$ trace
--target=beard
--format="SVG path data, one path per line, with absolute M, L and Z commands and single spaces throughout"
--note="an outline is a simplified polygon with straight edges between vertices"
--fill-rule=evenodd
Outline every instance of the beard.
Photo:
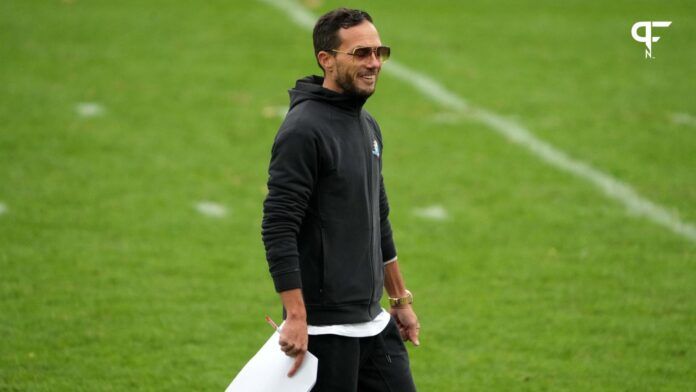
M 335 81 L 337 85 L 341 87 L 345 94 L 351 95 L 364 98 L 368 98 L 374 93 L 376 85 L 377 79 L 377 73 L 375 73 L 375 83 L 371 89 L 366 89 L 358 87 L 356 78 L 360 77 L 360 73 L 357 73 L 354 75 L 338 66 L 337 71 L 337 77 Z

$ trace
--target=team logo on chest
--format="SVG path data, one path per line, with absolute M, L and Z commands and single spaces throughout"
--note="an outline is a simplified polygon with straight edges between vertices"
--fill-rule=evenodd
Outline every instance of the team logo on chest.
M 380 158 L 380 151 L 378 143 L 376 140 L 373 140 L 372 154 L 376 156 L 378 158 Z

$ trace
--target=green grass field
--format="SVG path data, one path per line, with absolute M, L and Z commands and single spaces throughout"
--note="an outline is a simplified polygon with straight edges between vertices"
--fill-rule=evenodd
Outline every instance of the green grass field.
M 259 230 L 271 142 L 282 119 L 275 113 L 288 104 L 287 91 L 297 78 L 319 71 L 312 57 L 311 35 L 276 8 L 257 1 L 166 2 L 160 1 L 4 0 L 0 10 L 0 391 L 221 391 L 271 333 L 262 316 L 280 317 L 280 304 L 268 274 Z M 384 168 L 400 262 L 422 324 L 421 348 L 409 347 L 415 379 L 420 391 L 696 391 L 696 243 L 628 210 L 583 179 L 553 167 L 471 118 L 455 115 L 386 71 L 366 108 L 379 120 L 385 137 Z M 696 9 L 691 1 L 546 1 L 536 2 L 314 1 L 301 3 L 316 15 L 342 4 L 370 11 L 395 61 L 426 74 L 471 103 L 524 125 L 542 140 L 626 184 L 687 222 L 696 222 Z M 653 46 L 654 60 L 644 59 L 644 45 L 630 39 L 630 26 L 638 20 L 671 20 L 673 26 L 654 32 L 663 38 Z M 229 210 L 222 218 L 201 214 L 195 207 L 200 201 L 216 202 Z M 445 220 L 426 219 L 413 210 L 440 205 L 449 215 Z M 102 114 L 80 116 L 79 104 L 101 104 Z

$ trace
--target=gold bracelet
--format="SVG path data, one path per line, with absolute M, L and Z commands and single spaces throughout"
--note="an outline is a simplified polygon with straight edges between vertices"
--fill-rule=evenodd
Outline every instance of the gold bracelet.
M 398 298 L 393 298 L 389 297 L 389 302 L 390 306 L 394 307 L 404 305 L 411 304 L 414 302 L 413 295 L 409 290 L 405 290 L 406 294 L 406 296 Z

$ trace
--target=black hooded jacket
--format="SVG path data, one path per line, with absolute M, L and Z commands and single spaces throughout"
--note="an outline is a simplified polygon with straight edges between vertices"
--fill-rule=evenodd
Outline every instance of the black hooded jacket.
M 312 76 L 297 80 L 295 88 L 290 90 L 290 109 L 275 138 L 269 169 L 268 192 L 264 205 L 262 233 L 269 269 L 278 292 L 298 288 L 302 288 L 309 325 L 320 325 L 356 323 L 371 320 L 379 314 L 384 278 L 384 262 L 395 258 L 396 252 L 388 217 L 389 209 L 381 172 L 382 137 L 376 121 L 362 108 L 366 98 L 337 93 L 322 87 L 323 77 Z

